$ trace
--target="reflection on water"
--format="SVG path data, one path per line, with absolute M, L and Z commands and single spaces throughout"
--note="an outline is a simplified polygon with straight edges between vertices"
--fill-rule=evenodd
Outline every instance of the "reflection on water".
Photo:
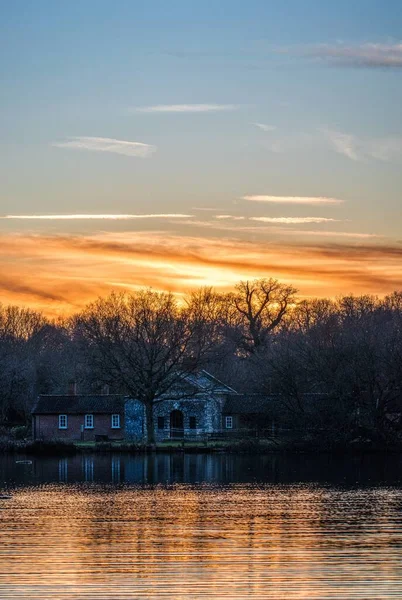
M 402 519 L 401 458 L 393 456 L 385 459 L 354 458 L 209 455 L 164 455 L 153 456 L 103 455 L 83 455 L 66 458 L 34 459 L 31 465 L 15 463 L 15 457 L 0 457 L 0 486 L 13 496 L 11 500 L 0 500 L 0 599 L 108 599 L 305 598 L 402 598 Z
M 402 456 L 396 455 L 381 457 L 369 456 L 353 456 L 335 457 L 328 455 L 261 455 L 209 454 L 168 454 L 146 455 L 108 454 L 86 454 L 69 457 L 37 458 L 32 460 L 32 464 L 17 463 L 15 457 L 11 455 L 0 457 L 0 489 L 6 482 L 10 485 L 34 485 L 40 483 L 70 483 L 83 482 L 143 484 L 160 484 L 183 483 L 191 484 L 206 483 L 226 484 L 241 483 L 283 483 L 317 482 L 341 485 L 399 485 L 402 481 Z

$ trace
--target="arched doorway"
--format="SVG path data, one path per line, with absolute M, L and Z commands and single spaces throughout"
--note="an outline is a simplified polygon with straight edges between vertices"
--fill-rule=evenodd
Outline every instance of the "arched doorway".
M 183 412 L 179 410 L 173 410 L 170 414 L 170 438 L 183 438 L 184 434 L 184 421 Z

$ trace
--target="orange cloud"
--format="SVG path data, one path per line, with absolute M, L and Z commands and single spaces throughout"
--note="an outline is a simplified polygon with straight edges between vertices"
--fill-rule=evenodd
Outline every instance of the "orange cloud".
M 402 245 L 329 243 L 322 244 L 308 243 L 251 242 L 235 240 L 173 235 L 160 232 L 128 232 L 124 233 L 101 233 L 90 235 L 3 234 L 0 238 L 2 249 L 2 259 L 0 263 L 0 301 L 25 304 L 52 314 L 75 311 L 91 300 L 114 289 L 135 289 L 145 286 L 182 293 L 199 286 L 212 285 L 222 289 L 229 289 L 241 279 L 271 276 L 299 287 L 301 295 L 332 296 L 343 293 L 388 293 L 399 287 L 402 280 Z

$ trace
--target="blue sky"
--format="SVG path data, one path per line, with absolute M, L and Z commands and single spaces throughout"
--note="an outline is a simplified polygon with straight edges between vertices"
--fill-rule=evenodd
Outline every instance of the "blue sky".
M 165 233 L 179 239 L 237 240 L 241 243 L 298 245 L 317 243 L 367 243 L 399 246 L 401 222 L 402 146 L 402 48 L 401 44 L 402 12 L 397 0 L 307 1 L 135 2 L 62 2 L 4 1 L 0 8 L 1 91 L 0 100 L 0 216 L 76 215 L 83 214 L 153 215 L 148 218 L 124 220 L 68 219 L 1 219 L 0 235 L 77 235 Z M 294 198 L 331 198 L 343 201 L 336 205 L 290 200 Z M 244 196 L 262 196 L 272 199 L 261 202 L 244 200 Z M 381 283 L 379 293 L 389 288 Z M 188 215 L 176 217 L 154 215 Z

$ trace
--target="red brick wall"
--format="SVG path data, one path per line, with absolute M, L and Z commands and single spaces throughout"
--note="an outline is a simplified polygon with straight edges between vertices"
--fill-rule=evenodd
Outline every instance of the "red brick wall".
M 42 439 L 47 440 L 54 439 L 91 441 L 95 439 L 95 435 L 106 435 L 111 439 L 119 439 L 124 438 L 124 415 L 120 413 L 120 429 L 111 429 L 111 415 L 102 415 L 94 414 L 94 429 L 84 429 L 83 438 L 81 435 L 81 427 L 84 423 L 84 415 L 68 415 L 68 429 L 58 429 L 58 415 L 34 415 L 35 422 L 34 425 L 34 433 L 35 439 Z

